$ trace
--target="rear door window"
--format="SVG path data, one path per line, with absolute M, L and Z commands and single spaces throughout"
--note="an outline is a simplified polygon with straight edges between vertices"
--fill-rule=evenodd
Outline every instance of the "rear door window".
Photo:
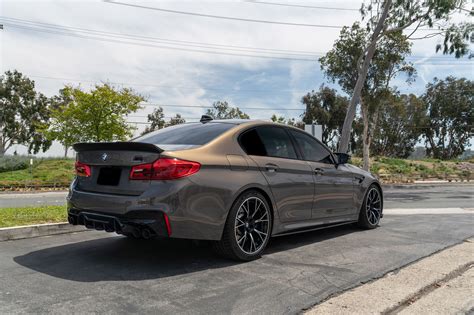
M 243 134 L 240 140 L 243 147 L 247 154 L 252 155 L 266 156 L 283 158 L 296 159 L 297 157 L 295 149 L 289 136 L 283 128 L 268 126 L 258 127 Z
M 132 141 L 139 142 L 150 143 L 158 145 L 162 144 L 175 145 L 203 145 L 211 141 L 231 128 L 235 127 L 235 124 L 225 123 L 188 123 L 165 128 L 155 131 L 135 139 Z

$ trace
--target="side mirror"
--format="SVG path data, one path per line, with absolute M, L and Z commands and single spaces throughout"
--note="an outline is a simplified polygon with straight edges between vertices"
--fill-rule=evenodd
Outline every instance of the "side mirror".
M 343 153 L 335 153 L 336 159 L 336 163 L 337 165 L 344 164 L 348 163 L 350 160 L 351 156 L 349 154 Z

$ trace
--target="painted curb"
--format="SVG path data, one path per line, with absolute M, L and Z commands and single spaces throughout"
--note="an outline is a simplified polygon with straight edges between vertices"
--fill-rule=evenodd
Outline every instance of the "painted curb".
M 44 224 L 14 227 L 0 228 L 0 241 L 16 240 L 44 236 L 62 234 L 88 231 L 84 226 L 74 226 L 67 223 L 51 223 L 49 224 Z

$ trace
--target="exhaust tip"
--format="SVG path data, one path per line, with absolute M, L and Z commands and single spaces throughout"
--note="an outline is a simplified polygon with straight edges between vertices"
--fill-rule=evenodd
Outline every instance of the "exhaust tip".
M 77 225 L 77 223 L 74 217 L 72 216 L 68 216 L 68 223 L 73 225 Z
M 143 229 L 141 234 L 144 239 L 149 239 L 151 236 L 151 234 L 149 230 L 147 229 Z
M 135 238 L 140 238 L 141 236 L 140 230 L 138 229 L 134 229 L 132 232 L 132 236 Z

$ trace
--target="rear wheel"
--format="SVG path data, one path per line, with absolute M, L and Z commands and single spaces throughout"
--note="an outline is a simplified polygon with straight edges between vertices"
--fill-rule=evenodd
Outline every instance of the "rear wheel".
M 364 200 L 359 213 L 358 225 L 363 228 L 370 229 L 376 228 L 380 222 L 382 211 L 383 204 L 381 190 L 373 183 L 368 189 L 364 198 Z
M 248 191 L 241 195 L 235 202 L 228 216 L 221 241 L 215 243 L 215 250 L 220 254 L 226 257 L 237 260 L 248 261 L 259 258 L 267 245 L 271 234 L 272 222 L 272 216 L 270 207 L 265 198 L 262 194 L 256 191 Z

